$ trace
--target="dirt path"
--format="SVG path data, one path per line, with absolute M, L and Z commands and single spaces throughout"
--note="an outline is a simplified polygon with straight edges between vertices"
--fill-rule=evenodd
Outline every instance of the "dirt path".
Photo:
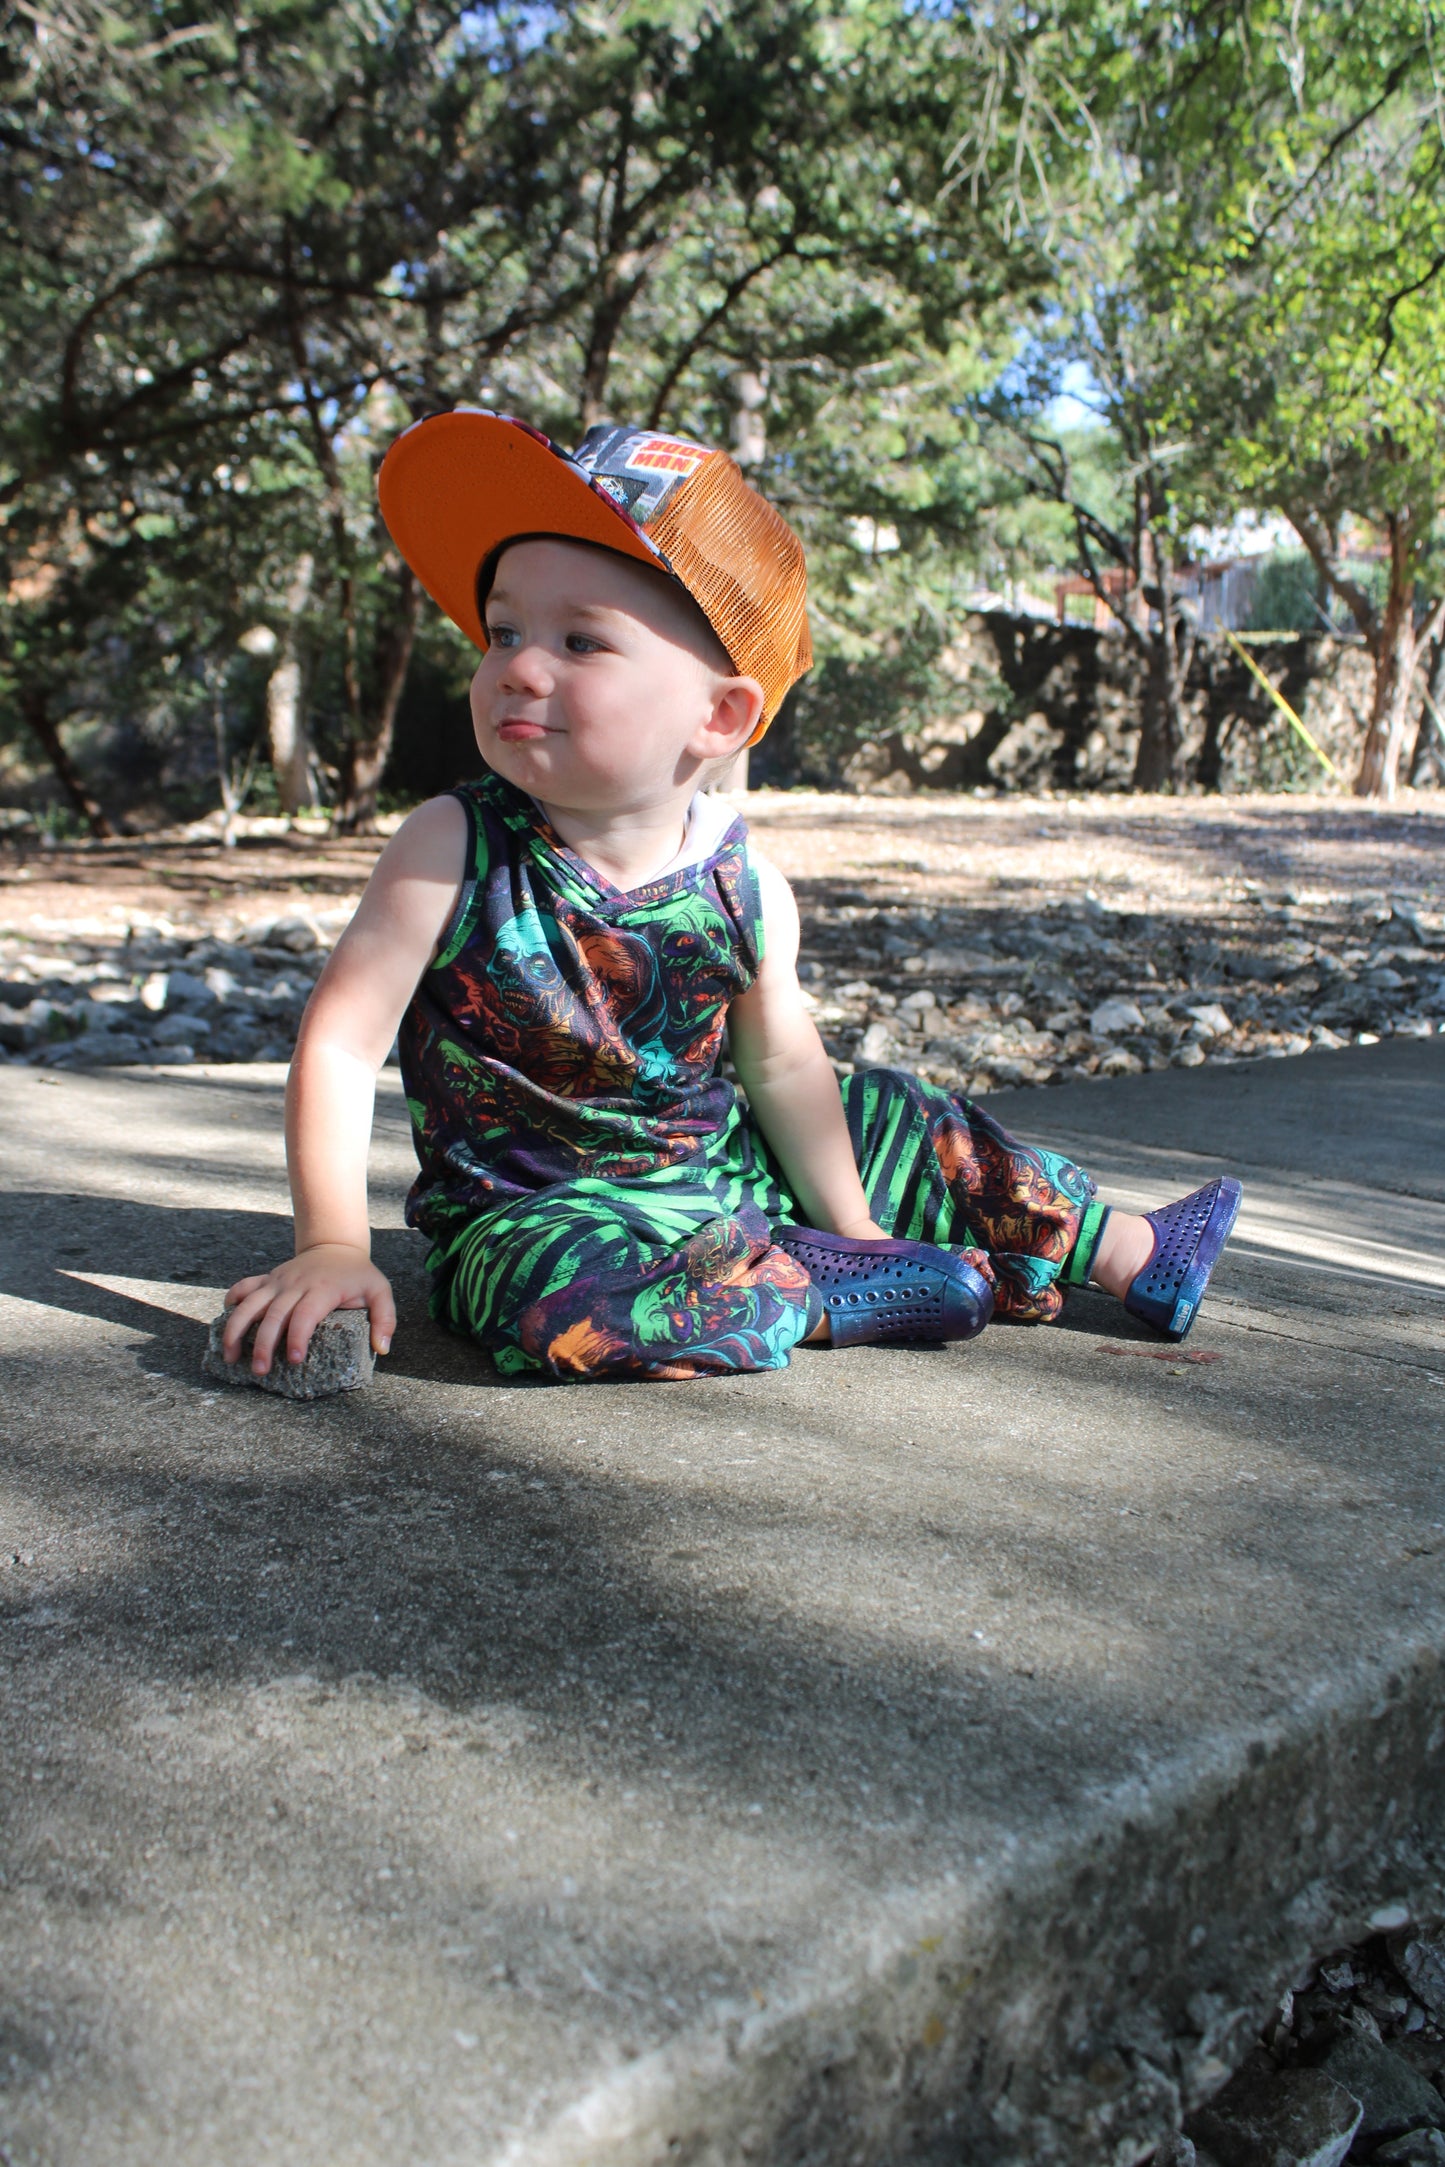
M 1419 908 L 1436 909 L 1445 883 L 1445 804 L 1378 810 L 1336 797 L 1039 800 L 903 799 L 756 791 L 745 800 L 748 821 L 765 848 L 808 895 L 835 884 L 865 885 L 873 900 L 986 904 L 1007 895 L 1023 909 L 1095 895 L 1122 910 L 1210 914 L 1223 899 L 1244 899 L 1250 882 L 1342 908 L 1399 895 Z M 266 833 L 244 837 L 233 850 L 171 834 L 149 841 L 41 849 L 31 844 L 0 843 L 0 930 L 124 934 L 125 925 L 162 917 L 181 927 L 225 937 L 265 915 L 353 908 L 380 846 L 378 840 Z
M 1445 1013 L 1445 808 L 1429 800 L 1381 810 L 1337 798 L 989 800 L 754 793 L 745 806 L 756 839 L 795 883 L 804 917 L 804 983 L 836 1063 L 901 1063 L 947 1085 L 971 1089 L 1310 1050 L 1393 1033 L 1432 1035 Z M 14 1059 L 66 1064 L 284 1059 L 316 969 L 355 905 L 381 843 L 259 827 L 231 850 L 191 833 L 106 845 L 0 847 L 0 1046 Z

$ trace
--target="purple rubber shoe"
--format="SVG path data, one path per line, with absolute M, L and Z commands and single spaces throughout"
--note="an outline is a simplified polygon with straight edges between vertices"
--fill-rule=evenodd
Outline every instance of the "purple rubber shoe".
M 1125 1297 L 1125 1309 L 1172 1341 L 1182 1341 L 1189 1332 L 1214 1267 L 1230 1235 L 1241 1204 L 1241 1183 L 1230 1177 L 1219 1177 L 1182 1199 L 1144 1214 L 1154 1230 L 1155 1248 L 1149 1263 L 1134 1278 Z
M 785 1228 L 774 1232 L 773 1241 L 804 1267 L 823 1302 L 834 1346 L 887 1341 L 959 1341 L 975 1337 L 989 1322 L 993 1308 L 992 1290 L 984 1276 L 952 1251 L 919 1242 L 881 1238 L 853 1239 L 809 1228 Z

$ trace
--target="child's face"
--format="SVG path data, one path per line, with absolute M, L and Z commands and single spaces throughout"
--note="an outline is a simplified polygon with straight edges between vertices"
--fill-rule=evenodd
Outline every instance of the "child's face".
M 563 808 L 603 813 L 641 809 L 690 792 L 702 765 L 740 748 L 755 727 L 762 696 L 753 681 L 725 674 L 726 659 L 662 575 L 601 549 L 542 538 L 516 544 L 503 554 L 484 610 L 490 645 L 471 683 L 471 707 L 477 743 L 488 767 L 541 800 Z

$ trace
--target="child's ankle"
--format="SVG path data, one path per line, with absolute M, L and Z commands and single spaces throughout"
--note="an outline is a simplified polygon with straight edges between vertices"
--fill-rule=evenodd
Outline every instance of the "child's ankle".
M 1154 1230 L 1143 1216 L 1114 1210 L 1110 1214 L 1101 1234 L 1089 1271 L 1090 1282 L 1122 1300 L 1136 1276 L 1148 1263 L 1154 1248 Z

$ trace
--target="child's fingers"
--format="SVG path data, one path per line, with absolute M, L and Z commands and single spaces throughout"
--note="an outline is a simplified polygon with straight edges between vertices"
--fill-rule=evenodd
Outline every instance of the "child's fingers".
M 290 1310 L 286 1328 L 286 1354 L 290 1364 L 299 1364 L 304 1361 L 313 1334 L 318 1324 L 335 1309 L 340 1306 L 334 1289 L 312 1289 L 301 1296 Z
M 239 1358 L 246 1333 L 265 1309 L 272 1296 L 270 1277 L 252 1279 L 229 1291 L 227 1298 L 228 1315 L 222 1338 L 223 1357 L 230 1364 Z
M 275 1293 L 267 1306 L 256 1329 L 251 1365 L 254 1375 L 267 1375 L 271 1369 L 277 1344 L 300 1297 L 297 1291 L 288 1289 Z
M 379 1287 L 370 1299 L 371 1341 L 374 1353 L 383 1354 L 388 1353 L 396 1325 L 396 1310 L 390 1287 L 386 1279 L 381 1279 Z
M 239 1280 L 227 1290 L 224 1296 L 225 1305 L 229 1310 L 241 1302 L 250 1294 L 268 1281 L 271 1275 L 262 1273 L 248 1276 Z
M 239 1281 L 227 1293 L 228 1316 L 222 1339 L 223 1358 L 232 1363 L 240 1358 L 247 1332 L 256 1327 L 250 1367 L 258 1377 L 269 1373 L 284 1333 L 286 1359 L 295 1365 L 304 1361 L 316 1326 L 337 1307 L 369 1309 L 373 1349 L 380 1354 L 388 1351 L 396 1320 L 390 1287 L 381 1274 L 372 1272 L 361 1285 L 328 1275 L 326 1284 L 296 1285 L 292 1267 L 283 1268 Z

